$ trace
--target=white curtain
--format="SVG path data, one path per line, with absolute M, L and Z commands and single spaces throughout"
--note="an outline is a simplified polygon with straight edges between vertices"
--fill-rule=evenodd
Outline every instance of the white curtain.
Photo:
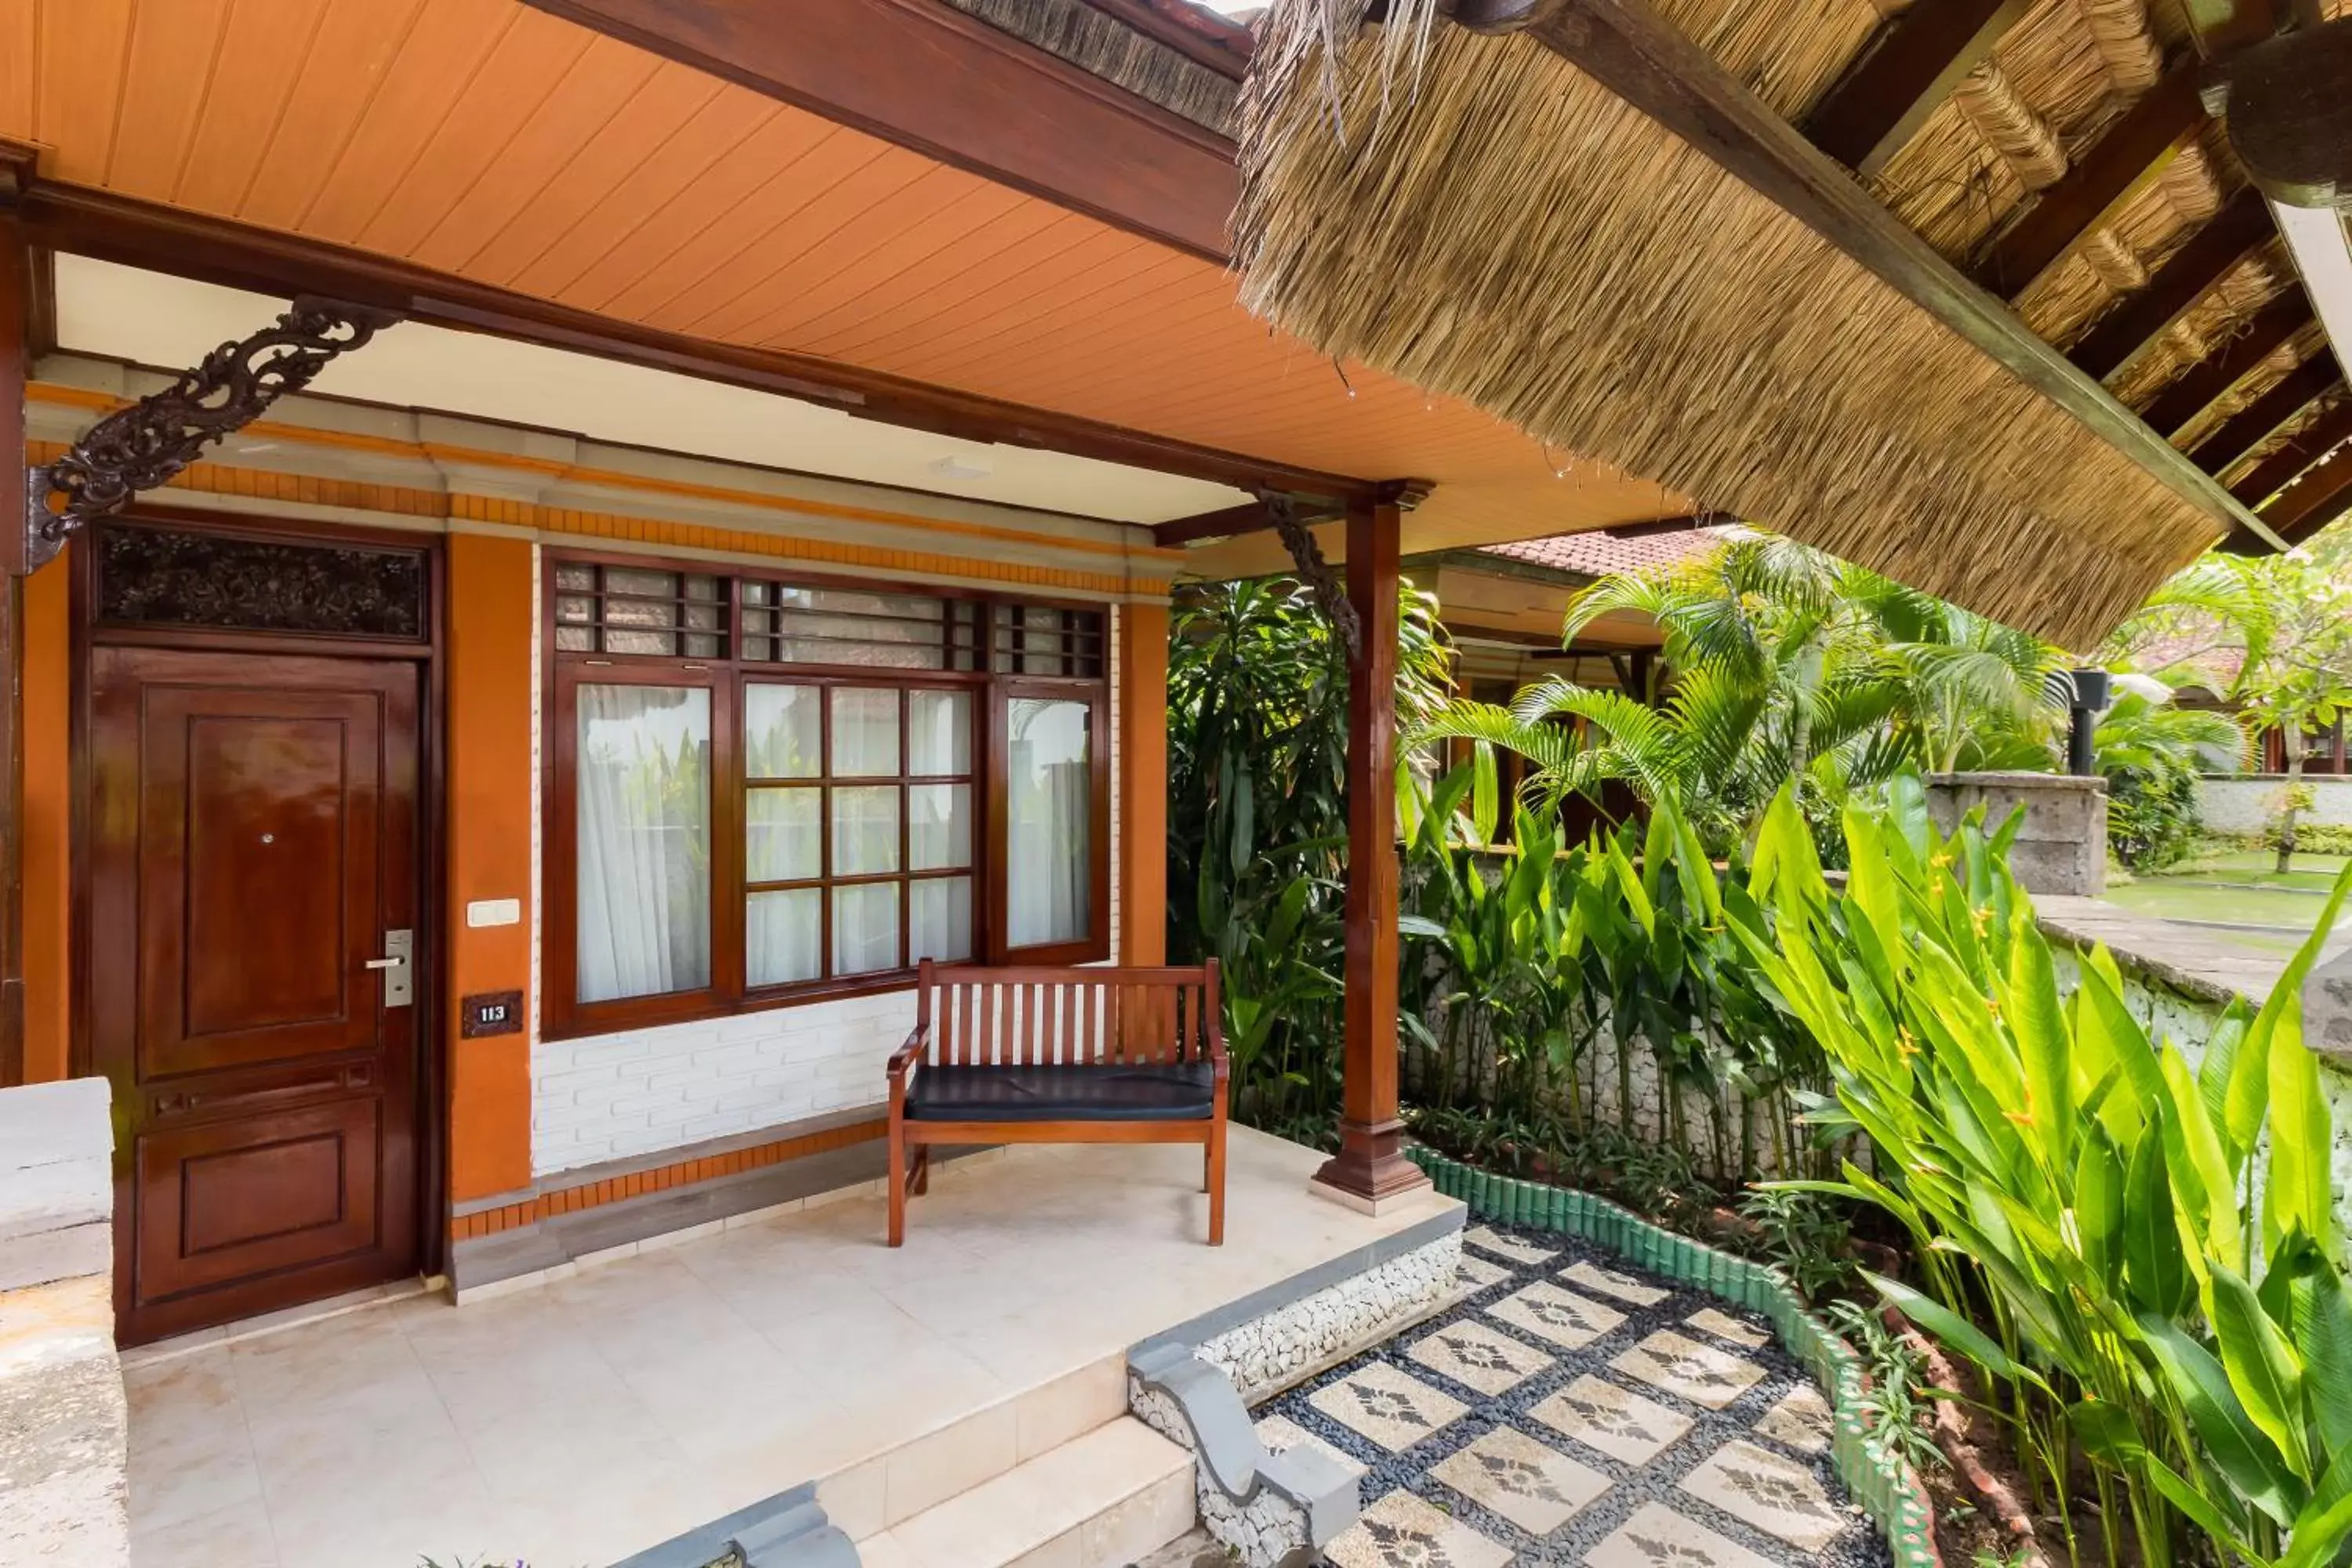
M 1088 705 L 1081 701 L 1014 699 L 1008 703 L 1009 738 L 1007 894 L 1008 947 L 1019 948 L 1080 940 L 1088 934 L 1091 919 L 1091 778 Z
M 702 988 L 710 980 L 710 697 L 706 689 L 583 683 L 576 691 L 577 997 L 591 1002 Z

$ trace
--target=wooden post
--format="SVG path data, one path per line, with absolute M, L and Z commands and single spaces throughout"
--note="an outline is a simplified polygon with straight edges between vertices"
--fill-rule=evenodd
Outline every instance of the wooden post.
M 1402 1156 L 1399 1098 L 1399 857 L 1395 807 L 1395 701 L 1400 564 L 1400 509 L 1392 502 L 1351 504 L 1347 523 L 1346 585 L 1360 625 L 1360 644 L 1350 666 L 1346 784 L 1349 824 L 1349 879 L 1346 895 L 1344 1072 L 1340 1150 L 1315 1176 L 1317 1189 L 1367 1211 L 1426 1184 L 1428 1178 Z
M 26 395 L 32 286 L 30 258 L 23 228 L 15 213 L 0 206 L 0 1088 L 24 1082 L 25 1014 L 21 833 L 23 818 L 22 709 L 24 576 L 26 570 L 25 506 L 27 485 Z

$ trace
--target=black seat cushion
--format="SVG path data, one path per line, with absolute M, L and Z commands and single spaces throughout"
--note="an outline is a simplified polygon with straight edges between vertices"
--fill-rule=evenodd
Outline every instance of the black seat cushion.
M 1214 1090 L 1213 1064 L 1207 1063 L 1138 1063 L 1084 1066 L 924 1066 L 910 1082 L 904 1114 L 910 1120 L 1013 1122 L 1055 1121 L 1175 1121 L 1208 1119 L 1212 1114 Z

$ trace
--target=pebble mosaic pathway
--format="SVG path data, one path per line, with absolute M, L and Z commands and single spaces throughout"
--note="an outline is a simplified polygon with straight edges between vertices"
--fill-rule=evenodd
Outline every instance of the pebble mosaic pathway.
M 1781 1351 L 1765 1322 L 1701 1292 L 1633 1272 L 1613 1257 L 1557 1235 L 1480 1224 L 1466 1231 L 1461 1280 L 1468 1294 L 1441 1316 L 1259 1406 L 1255 1425 L 1269 1448 L 1314 1444 L 1360 1473 L 1364 1507 L 1360 1522 L 1326 1550 L 1336 1568 L 1502 1568 L 1507 1564 L 1574 1564 L 1583 1568 L 1885 1568 L 1892 1559 L 1873 1523 L 1847 1499 L 1828 1460 L 1830 1409 L 1802 1367 Z

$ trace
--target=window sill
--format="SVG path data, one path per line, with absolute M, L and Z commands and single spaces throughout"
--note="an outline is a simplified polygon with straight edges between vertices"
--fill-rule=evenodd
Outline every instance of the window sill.
M 736 1000 L 716 1000 L 698 995 L 631 999 L 625 1003 L 595 1004 L 559 1019 L 551 1015 L 540 1032 L 541 1039 L 555 1041 L 588 1038 L 912 990 L 918 977 L 915 970 L 906 968 L 813 985 L 751 992 Z

